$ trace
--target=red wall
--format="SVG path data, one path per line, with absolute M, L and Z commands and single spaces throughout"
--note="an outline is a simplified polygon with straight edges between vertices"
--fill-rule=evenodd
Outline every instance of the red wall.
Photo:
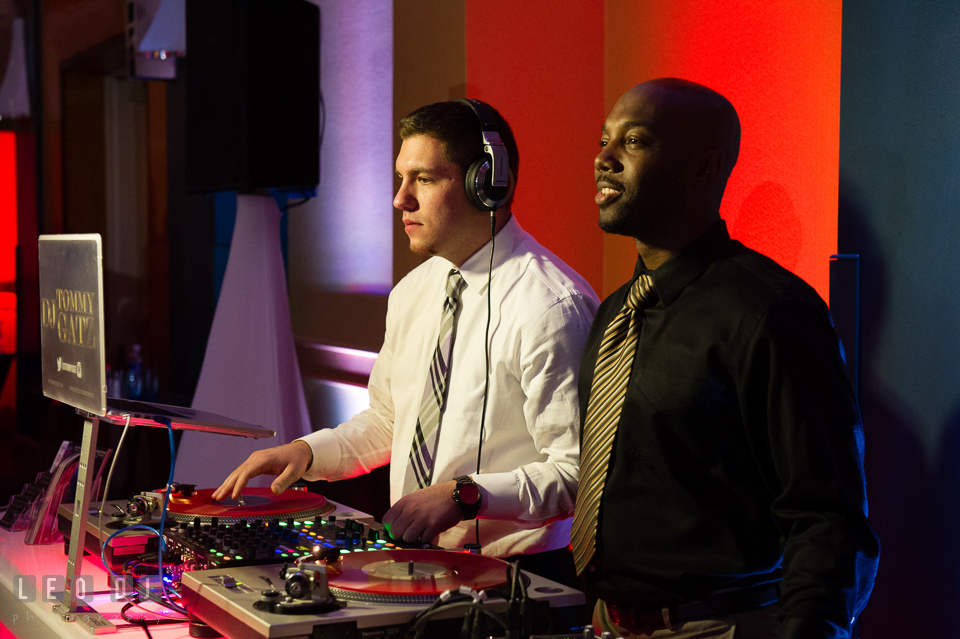
M 730 180 L 721 212 L 735 238 L 764 253 L 804 278 L 827 300 L 829 289 L 829 256 L 836 252 L 839 150 L 841 2 L 795 2 L 791 0 L 758 0 L 735 2 L 702 2 L 698 0 L 674 0 L 663 2 L 606 1 L 606 96 L 608 109 L 627 88 L 646 79 L 665 76 L 681 77 L 708 85 L 728 97 L 738 110 L 743 131 L 740 158 Z M 635 254 L 607 268 L 629 273 Z
M 509 122 L 519 144 L 521 164 L 513 210 L 523 227 L 585 277 L 601 295 L 603 234 L 598 228 L 592 165 L 604 116 L 603 31 L 603 3 L 568 0 L 547 3 L 506 0 L 466 0 L 467 96 L 491 102 Z
M 514 128 L 521 150 L 521 174 L 514 208 L 524 227 L 584 275 L 602 296 L 628 279 L 637 255 L 631 239 L 604 235 L 597 229 L 592 164 L 602 122 L 615 101 L 629 87 L 654 77 L 677 76 L 706 84 L 726 95 L 739 111 L 743 129 L 742 150 L 721 211 L 734 237 L 770 256 L 808 281 L 827 299 L 830 255 L 836 252 L 841 18 L 841 2 L 811 3 L 780 0 L 638 2 L 631 0 L 599 2 L 523 2 L 466 0 L 467 96 L 488 100 L 499 108 Z

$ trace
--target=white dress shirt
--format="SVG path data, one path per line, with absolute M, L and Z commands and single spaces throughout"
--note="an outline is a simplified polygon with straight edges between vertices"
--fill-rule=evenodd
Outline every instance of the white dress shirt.
M 580 356 L 599 302 L 588 282 L 532 238 L 512 217 L 496 236 L 492 283 L 491 376 L 479 474 L 476 463 L 485 379 L 484 352 L 490 243 L 469 258 L 459 269 L 466 283 L 453 346 L 447 403 L 441 419 L 433 482 L 438 483 L 470 474 L 483 491 L 479 535 L 485 556 L 504 557 L 552 550 L 568 545 L 579 472 L 579 418 L 577 379 Z M 314 462 L 303 478 L 336 480 L 360 475 L 394 460 L 390 473 L 390 502 L 400 499 L 429 366 L 436 346 L 448 272 L 455 266 L 444 258 L 432 257 L 401 280 L 389 295 L 384 343 L 369 377 L 370 408 L 335 428 L 317 431 L 303 438 L 313 449 Z M 463 521 L 433 541 L 444 548 L 457 548 L 476 540 L 474 521 Z

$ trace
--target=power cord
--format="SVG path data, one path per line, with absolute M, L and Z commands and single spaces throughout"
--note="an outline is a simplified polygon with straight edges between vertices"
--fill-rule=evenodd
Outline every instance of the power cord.
M 102 519 L 104 504 L 108 498 L 109 493 L 109 489 L 117 459 L 119 455 L 129 428 L 131 416 L 129 413 L 125 413 L 126 421 L 115 451 L 114 452 L 102 494 L 98 511 L 98 516 L 97 529 L 102 531 Z

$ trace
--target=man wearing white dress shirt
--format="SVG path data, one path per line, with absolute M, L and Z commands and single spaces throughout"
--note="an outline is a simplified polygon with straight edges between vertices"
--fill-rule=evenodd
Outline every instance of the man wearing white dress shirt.
M 256 452 L 227 478 L 214 497 L 238 496 L 249 478 L 266 473 L 279 475 L 271 487 L 278 493 L 300 478 L 336 480 L 353 477 L 390 462 L 390 509 L 383 518 L 395 539 L 435 543 L 448 549 L 479 541 L 485 555 L 521 561 L 521 568 L 568 583 L 575 578 L 568 543 L 577 490 L 579 453 L 577 377 L 580 356 L 598 304 L 597 297 L 585 280 L 521 229 L 509 208 L 519 163 L 516 145 L 508 125 L 491 107 L 456 101 L 422 107 L 400 122 L 402 145 L 395 165 L 401 184 L 393 203 L 402 213 L 412 252 L 432 256 L 398 283 L 389 296 L 384 342 L 369 379 L 370 408 L 335 428 L 320 430 L 290 444 Z M 462 286 L 453 322 L 452 341 L 434 446 L 426 456 L 430 465 L 426 483 L 413 469 L 412 443 L 420 435 L 423 405 L 431 387 L 428 372 L 444 339 L 441 317 L 449 291 L 448 280 Z M 474 164 L 486 157 L 484 114 L 493 119 L 509 160 L 511 188 L 501 190 L 495 222 L 464 181 Z M 484 420 L 485 366 L 489 298 L 491 313 L 489 320 L 489 387 Z M 492 286 L 488 287 L 492 243 L 494 247 L 492 266 Z

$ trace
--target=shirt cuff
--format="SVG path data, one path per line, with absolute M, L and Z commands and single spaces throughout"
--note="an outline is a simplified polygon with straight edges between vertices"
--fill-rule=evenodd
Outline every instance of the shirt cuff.
M 331 429 L 323 429 L 297 439 L 306 443 L 311 447 L 313 455 L 313 462 L 310 468 L 303 474 L 302 479 L 309 481 L 325 480 L 330 476 L 335 474 L 340 464 L 341 456 L 340 441 Z
M 499 473 L 479 474 L 471 475 L 482 491 L 482 502 L 478 514 L 478 518 L 493 519 L 516 519 L 521 510 L 519 494 L 520 490 L 518 478 L 514 472 L 503 472 Z

